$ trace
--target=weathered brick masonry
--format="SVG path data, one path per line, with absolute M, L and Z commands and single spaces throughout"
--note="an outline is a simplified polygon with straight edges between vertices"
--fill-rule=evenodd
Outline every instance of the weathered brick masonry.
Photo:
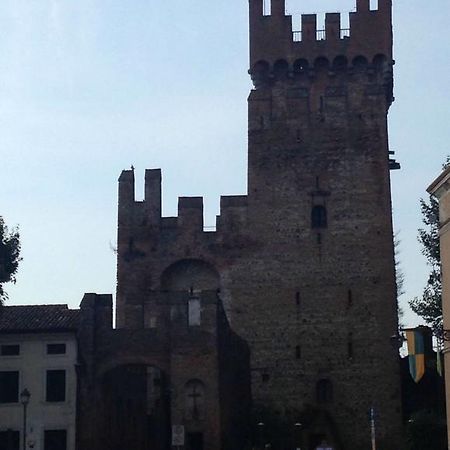
M 203 291 L 201 297 L 202 309 L 193 308 L 200 298 L 189 292 L 161 293 L 150 306 L 157 319 L 157 323 L 118 329 L 112 329 L 112 297 L 108 295 L 85 294 L 82 302 L 79 333 L 79 395 L 78 448 L 86 450 L 168 450 L 171 446 L 171 425 L 184 425 L 186 437 L 186 449 L 241 449 L 247 435 L 250 401 L 249 354 L 247 345 L 230 330 L 225 314 L 215 291 Z
M 263 0 L 250 0 L 250 73 L 255 86 L 249 97 L 248 195 L 222 197 L 216 232 L 203 231 L 203 198 L 179 198 L 178 217 L 161 217 L 161 170 L 146 170 L 144 202 L 135 202 L 134 171 L 124 171 L 119 179 L 117 331 L 127 349 L 118 349 L 108 329 L 100 351 L 125 357 L 133 343 L 133 355 L 147 355 L 146 334 L 158 333 L 181 306 L 196 298 L 207 312 L 210 299 L 218 292 L 233 330 L 250 344 L 253 403 L 280 411 L 296 410 L 305 420 L 302 440 L 305 448 L 312 449 L 324 438 L 337 449 L 362 450 L 370 447 L 368 411 L 372 405 L 377 413 L 379 449 L 393 450 L 399 449 L 401 419 L 398 353 L 389 340 L 397 331 L 397 316 L 392 231 L 387 113 L 393 98 L 391 0 L 379 0 L 378 11 L 369 11 L 369 0 L 357 0 L 357 11 L 350 14 L 350 30 L 341 30 L 340 14 L 326 14 L 326 30 L 317 32 L 316 15 L 302 15 L 302 33 L 292 33 L 292 17 L 286 16 L 284 0 L 272 0 L 271 15 L 263 15 Z M 189 375 L 206 383 L 217 382 L 221 365 L 194 356 L 209 339 L 192 340 Z M 201 431 L 212 434 L 207 449 L 218 449 L 219 419 L 211 415 L 211 424 Z M 179 376 L 187 380 L 185 360 L 171 354 L 172 381 Z M 202 325 L 208 329 L 211 313 L 202 313 Z M 160 369 L 169 371 L 167 361 L 153 360 Z M 207 331 L 214 336 L 214 325 Z M 179 420 L 175 412 L 171 422 Z

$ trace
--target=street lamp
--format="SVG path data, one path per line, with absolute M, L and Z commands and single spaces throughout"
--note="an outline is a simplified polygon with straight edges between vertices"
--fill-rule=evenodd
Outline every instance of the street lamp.
M 264 442 L 263 429 L 265 424 L 262 422 L 260 422 L 257 424 L 259 432 L 258 435 L 259 435 L 260 447 L 261 450 L 263 449 Z
M 302 423 L 298 422 L 297 421 L 294 425 L 295 434 L 296 446 L 296 450 L 301 450 L 301 437 Z
M 23 450 L 26 450 L 27 427 L 27 407 L 29 403 L 31 395 L 29 391 L 25 388 L 21 393 L 20 396 L 20 400 L 23 406 Z

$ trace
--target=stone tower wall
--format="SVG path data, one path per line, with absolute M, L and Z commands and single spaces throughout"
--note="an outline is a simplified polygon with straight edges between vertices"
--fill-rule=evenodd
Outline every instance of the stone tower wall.
M 326 32 L 317 33 L 315 16 L 303 15 L 301 39 L 292 30 L 292 17 L 284 15 L 284 1 L 272 0 L 272 16 L 263 16 L 262 0 L 250 0 L 250 71 L 255 87 L 249 98 L 249 145 L 248 196 L 222 197 L 216 232 L 203 231 L 203 198 L 179 198 L 178 217 L 161 217 L 161 171 L 147 170 L 144 202 L 134 202 L 134 171 L 123 171 L 119 181 L 119 211 L 117 321 L 119 328 L 142 328 L 156 321 L 152 306 L 165 291 L 219 289 L 232 328 L 250 344 L 251 354 L 253 402 L 283 410 L 312 411 L 308 432 L 312 440 L 323 433 L 337 448 L 357 450 L 370 447 L 368 409 L 375 406 L 380 448 L 398 450 L 401 423 L 398 351 L 391 345 L 390 337 L 398 332 L 390 191 L 387 113 L 393 98 L 391 0 L 379 0 L 379 11 L 369 11 L 369 0 L 358 0 L 356 12 L 350 15 L 350 31 L 341 31 L 339 14 L 327 14 Z M 175 264 L 177 282 L 164 283 Z M 324 382 L 333 388 L 330 395 L 319 392 Z M 209 268 L 218 273 L 216 280 Z

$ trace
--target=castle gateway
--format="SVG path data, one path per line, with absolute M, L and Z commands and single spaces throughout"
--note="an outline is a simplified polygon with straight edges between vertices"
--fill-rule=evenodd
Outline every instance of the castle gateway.
M 102 388 L 118 397 L 131 378 L 130 389 L 147 382 L 147 396 L 153 395 L 153 426 L 168 430 L 175 425 L 177 439 L 184 439 L 183 430 L 191 434 L 186 448 L 216 450 L 235 447 L 227 446 L 222 411 L 234 388 L 228 376 L 226 395 L 219 396 L 220 370 L 232 361 L 233 350 L 222 352 L 230 359 L 221 358 L 199 334 L 191 343 L 208 347 L 189 360 L 187 355 L 194 350 L 177 337 L 180 353 L 169 360 L 161 354 L 172 351 L 166 340 L 150 340 L 170 322 L 202 326 L 212 337 L 225 318 L 214 313 L 216 301 L 222 304 L 231 329 L 249 344 L 252 400 L 258 442 L 263 445 L 270 431 L 264 417 L 277 417 L 294 436 L 288 443 L 285 436 L 271 436 L 272 448 L 359 450 L 370 448 L 369 410 L 375 411 L 379 449 L 399 449 L 401 422 L 398 350 L 392 346 L 389 338 L 397 333 L 397 315 L 390 182 L 390 170 L 398 166 L 389 158 L 387 114 L 393 99 L 393 76 L 391 0 L 379 0 L 378 10 L 369 9 L 369 0 L 357 0 L 356 12 L 350 13 L 350 29 L 342 29 L 339 13 L 326 14 L 325 30 L 317 30 L 316 15 L 303 15 L 301 32 L 292 31 L 292 17 L 285 15 L 285 0 L 272 0 L 270 15 L 265 13 L 262 0 L 250 0 L 250 73 L 254 86 L 248 100 L 248 195 L 222 197 L 216 232 L 203 231 L 203 198 L 179 198 L 178 217 L 161 217 L 161 171 L 146 170 L 144 202 L 135 202 L 134 171 L 123 171 L 119 181 L 117 322 L 118 341 L 108 340 L 116 353 L 122 348 L 123 359 L 104 369 Z M 170 448 L 170 441 L 153 436 L 151 443 L 134 444 L 136 449 Z M 179 382 L 187 403 L 181 403 L 179 387 L 177 399 L 166 399 Z M 143 348 L 149 355 L 138 368 L 135 364 Z M 205 430 L 205 419 L 213 420 L 213 431 Z M 124 423 L 114 410 L 111 423 Z M 233 412 L 227 409 L 229 435 Z M 195 411 L 201 402 L 204 412 Z M 191 364 L 188 372 L 181 365 Z M 154 348 L 146 347 L 147 338 Z

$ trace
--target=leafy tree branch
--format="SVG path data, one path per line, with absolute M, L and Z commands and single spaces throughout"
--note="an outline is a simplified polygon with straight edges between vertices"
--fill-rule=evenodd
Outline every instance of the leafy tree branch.
M 18 229 L 16 228 L 9 230 L 5 223 L 3 218 L 0 215 L 0 304 L 1 306 L 8 297 L 3 285 L 8 282 L 16 283 L 16 276 L 21 259 L 20 254 L 21 247 L 20 242 L 20 237 Z

